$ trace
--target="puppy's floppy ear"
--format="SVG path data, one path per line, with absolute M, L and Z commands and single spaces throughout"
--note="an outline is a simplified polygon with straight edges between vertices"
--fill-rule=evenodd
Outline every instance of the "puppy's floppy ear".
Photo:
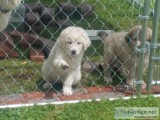
M 57 40 L 59 46 L 64 47 L 65 45 L 65 41 L 66 37 L 64 33 L 61 33 Z
M 82 35 L 83 39 L 84 43 L 83 41 L 84 49 L 85 51 L 91 44 L 90 38 L 88 37 L 87 33 L 83 33 Z
M 142 26 L 141 25 L 137 25 L 133 27 L 132 27 L 127 34 L 126 33 L 125 39 L 127 43 L 135 42 L 139 40 L 140 40 L 140 39 L 142 32 Z
M 133 38 L 131 37 L 133 36 L 132 32 L 128 32 L 125 37 L 125 39 L 127 43 L 131 43 Z
M 14 8 L 18 7 L 21 2 L 21 0 L 1 0 L 1 4 L 0 2 L 1 6 L 2 6 L 6 9 L 11 10 L 16 9 Z
M 96 34 L 103 40 L 105 40 L 105 38 L 109 35 L 104 31 L 100 31 Z
M 147 30 L 147 39 L 146 37 L 147 40 L 145 41 L 151 42 L 152 38 L 152 29 L 148 27 Z

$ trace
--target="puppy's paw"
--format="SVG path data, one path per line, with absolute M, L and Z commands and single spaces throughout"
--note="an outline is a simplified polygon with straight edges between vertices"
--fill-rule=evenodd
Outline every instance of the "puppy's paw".
M 62 70 L 65 70 L 69 68 L 69 66 L 65 61 L 61 60 L 60 62 L 60 66 Z
M 126 83 L 131 87 L 131 88 L 136 89 L 136 81 L 130 81 Z M 146 88 L 146 84 L 143 80 L 142 82 L 142 89 L 145 89 Z
M 142 87 L 142 89 L 146 89 L 146 84 L 143 80 Z
M 104 77 L 104 81 L 108 83 L 112 83 L 112 81 L 113 83 L 112 78 L 108 77 Z
M 67 64 L 62 64 L 61 67 L 64 71 L 65 70 L 69 68 L 69 65 Z
M 62 94 L 66 96 L 69 96 L 73 94 L 72 88 L 70 87 L 64 87 L 62 90 Z
M 127 80 L 126 83 L 127 84 L 129 88 L 134 89 L 136 89 L 136 82 L 132 80 Z
M 46 89 L 52 86 L 51 85 L 51 84 L 47 82 L 43 85 L 44 90 L 45 89 Z

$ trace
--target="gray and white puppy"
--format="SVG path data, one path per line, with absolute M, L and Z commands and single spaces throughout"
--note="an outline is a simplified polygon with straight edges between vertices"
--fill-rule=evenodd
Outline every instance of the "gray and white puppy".
M 104 41 L 104 54 L 103 61 L 104 77 L 105 81 L 110 82 L 112 82 L 111 72 L 113 71 L 114 67 L 118 67 L 118 71 L 126 76 L 126 82 L 129 86 L 134 87 L 134 82 L 138 75 L 138 66 L 139 54 L 137 54 L 136 49 L 136 48 L 140 46 L 141 42 L 142 30 L 142 26 L 140 25 L 136 25 L 129 30 L 129 32 L 118 32 L 108 36 L 107 34 L 103 32 L 99 32 L 98 34 Z M 144 60 L 144 65 L 143 72 L 145 71 L 148 66 L 149 60 L 149 52 L 147 53 L 145 53 Z M 147 42 L 150 42 L 152 37 L 152 30 L 151 28 L 147 28 L 147 32 L 146 39 Z M 145 88 L 146 86 L 147 85 L 143 82 L 142 88 Z

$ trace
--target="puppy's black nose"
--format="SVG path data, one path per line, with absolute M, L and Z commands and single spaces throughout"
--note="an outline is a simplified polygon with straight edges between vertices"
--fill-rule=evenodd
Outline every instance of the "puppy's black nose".
M 77 51 L 73 50 L 71 51 L 72 55 L 75 55 L 77 53 L 75 52 Z

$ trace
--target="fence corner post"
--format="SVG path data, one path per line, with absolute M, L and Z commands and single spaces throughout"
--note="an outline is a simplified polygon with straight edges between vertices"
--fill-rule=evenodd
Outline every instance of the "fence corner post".
M 150 0 L 145 0 L 144 3 L 144 9 L 143 16 L 141 17 L 143 21 L 142 20 L 143 24 L 143 28 L 142 28 L 143 30 L 142 35 L 142 39 L 140 47 L 140 49 L 144 49 L 146 46 L 145 47 L 146 43 L 145 45 L 146 41 L 146 37 L 147 27 L 149 15 L 150 4 Z M 138 75 L 136 79 L 136 95 L 140 95 L 141 93 L 142 86 L 143 76 L 143 70 L 144 58 L 144 54 L 146 53 L 138 53 L 140 54 L 139 57 L 138 71 Z
M 155 48 L 156 44 L 157 46 L 157 39 L 158 27 L 160 16 L 160 2 L 159 0 L 155 0 L 154 14 L 153 19 L 153 24 L 152 29 L 153 27 L 152 36 L 151 47 L 149 48 L 151 48 L 150 52 L 149 63 L 148 71 L 147 82 L 147 89 L 146 87 L 147 93 L 150 93 L 151 89 L 151 85 L 153 77 L 153 73 L 154 59 L 152 59 L 155 55 L 156 46 Z

